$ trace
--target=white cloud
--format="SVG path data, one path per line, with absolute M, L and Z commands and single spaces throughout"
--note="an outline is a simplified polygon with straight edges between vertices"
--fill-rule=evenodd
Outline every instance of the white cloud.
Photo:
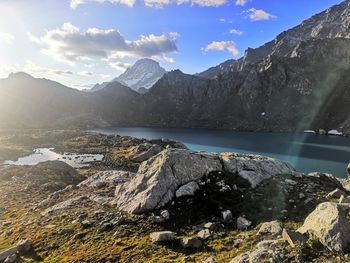
M 243 32 L 239 30 L 235 29 L 230 29 L 229 32 L 230 34 L 239 35 L 239 36 L 244 34 L 243 33 Z
M 236 2 L 235 2 L 237 6 L 245 6 L 248 2 L 248 0 L 236 0 Z
M 203 7 L 214 7 L 221 6 L 227 3 L 227 0 L 144 0 L 145 5 L 149 7 L 160 8 L 161 8 L 166 5 L 173 4 L 181 5 L 184 4 L 188 4 L 195 5 Z
M 33 42 L 38 43 L 46 47 L 41 51 L 45 54 L 52 57 L 57 60 L 72 64 L 78 60 L 91 60 L 94 58 L 102 58 L 106 59 L 116 57 L 145 57 L 162 56 L 166 54 L 177 52 L 176 40 L 179 34 L 173 32 L 168 34 L 140 36 L 139 40 L 127 40 L 122 36 L 118 30 L 113 29 L 103 30 L 95 28 L 90 28 L 85 31 L 82 31 L 70 23 L 64 23 L 62 27 L 54 30 L 47 31 L 45 35 L 41 37 L 37 37 L 29 33 L 27 34 Z
M 253 21 L 266 20 L 268 20 L 272 18 L 277 18 L 277 16 L 275 16 L 261 9 L 258 9 L 252 8 L 246 11 L 248 14 L 249 19 Z
M 124 71 L 131 66 L 130 64 L 121 62 L 110 62 L 109 65 L 113 68 L 119 71 Z
M 4 32 L 0 32 L 0 42 L 2 42 L 2 41 L 9 45 L 12 44 L 15 38 L 11 33 Z
M 77 8 L 80 5 L 86 4 L 90 2 L 103 3 L 108 2 L 114 4 L 120 4 L 125 5 L 131 7 L 134 5 L 135 1 L 136 0 L 70 0 L 70 7 L 73 9 Z
M 224 51 L 226 50 L 230 52 L 233 56 L 237 56 L 239 53 L 238 49 L 236 48 L 236 44 L 232 41 L 213 41 L 212 43 L 208 44 L 206 48 L 202 48 L 205 52 L 212 51 Z
M 94 74 L 93 72 L 85 71 L 79 71 L 77 74 L 81 76 L 87 77 L 91 77 L 95 75 Z

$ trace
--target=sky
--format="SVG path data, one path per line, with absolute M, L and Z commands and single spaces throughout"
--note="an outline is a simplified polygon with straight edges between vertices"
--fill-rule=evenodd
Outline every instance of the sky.
M 74 88 L 83 89 L 93 84 L 111 80 L 122 73 L 138 59 L 146 57 L 156 60 L 167 70 L 179 69 L 184 72 L 191 74 L 200 72 L 227 60 L 240 58 L 248 47 L 255 48 L 273 39 L 280 33 L 299 24 L 304 20 L 342 1 L 337 0 L 169 0 L 0 0 L 0 78 L 5 78 L 12 72 L 24 71 L 36 77 L 51 79 Z

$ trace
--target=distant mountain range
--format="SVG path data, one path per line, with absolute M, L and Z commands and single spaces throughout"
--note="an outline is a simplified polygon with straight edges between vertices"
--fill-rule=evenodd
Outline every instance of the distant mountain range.
M 48 80 L 33 78 L 23 73 L 13 74 L 8 79 L 0 80 L 0 126 L 9 127 L 57 127 L 76 126 L 83 127 L 110 126 L 141 126 L 218 128 L 249 131 L 293 131 L 307 129 L 339 129 L 350 133 L 350 0 L 347 0 L 305 21 L 300 25 L 281 34 L 275 39 L 256 49 L 248 49 L 240 60 L 230 60 L 196 75 L 189 75 L 177 70 L 166 73 L 160 67 L 150 60 L 144 60 L 129 69 L 114 81 L 91 93 L 77 91 Z M 141 88 L 151 87 L 145 95 L 135 91 Z
M 140 93 L 146 93 L 157 81 L 163 77 L 166 72 L 164 68 L 160 67 L 159 63 L 151 59 L 146 58 L 137 61 L 134 65 L 129 68 L 122 74 L 118 77 L 109 82 L 105 82 L 101 84 L 97 84 L 91 89 L 86 91 L 94 92 L 102 89 L 106 87 L 109 83 L 114 82 L 118 82 Z

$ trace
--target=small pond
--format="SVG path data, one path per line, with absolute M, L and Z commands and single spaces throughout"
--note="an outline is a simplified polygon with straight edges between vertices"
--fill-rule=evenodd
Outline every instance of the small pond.
M 70 165 L 75 168 L 80 168 L 89 166 L 91 162 L 100 161 L 105 157 L 101 154 L 84 154 L 66 153 L 60 154 L 53 151 L 53 148 L 38 148 L 33 151 L 33 153 L 27 156 L 19 158 L 15 161 L 11 161 L 9 160 L 4 162 L 4 164 L 9 165 L 35 165 L 42 162 L 51 161 L 57 160 L 62 161 Z

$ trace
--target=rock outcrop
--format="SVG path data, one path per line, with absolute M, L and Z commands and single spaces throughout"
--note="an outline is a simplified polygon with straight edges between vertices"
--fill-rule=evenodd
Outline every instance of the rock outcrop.
M 192 195 L 198 188 L 197 182 L 204 176 L 216 171 L 232 174 L 232 176 L 239 176 L 249 181 L 253 188 L 264 180 L 279 174 L 293 174 L 295 170 L 282 162 L 263 157 L 250 155 L 226 154 L 221 155 L 198 152 L 192 152 L 188 150 L 180 149 L 166 149 L 149 160 L 142 163 L 136 175 L 130 180 L 117 186 L 115 193 L 116 198 L 114 203 L 121 209 L 130 213 L 138 214 L 163 207 L 176 196 Z
M 221 155 L 225 171 L 233 174 L 237 174 L 251 183 L 252 187 L 256 186 L 264 180 L 270 178 L 275 175 L 282 174 L 290 174 L 294 172 L 292 167 L 285 163 L 271 158 L 261 156 L 251 155 L 246 155 L 231 153 L 225 153 Z
M 318 205 L 314 211 L 306 218 L 304 223 L 302 227 L 298 230 L 301 233 L 309 233 L 315 235 L 319 239 L 321 243 L 334 252 L 343 253 L 347 252 L 349 250 L 350 242 L 350 225 L 349 221 L 347 217 L 348 213 L 348 207 L 343 205 L 338 204 L 329 202 L 325 202 Z
M 131 213 L 137 214 L 160 208 L 172 200 L 175 195 L 176 190 L 189 182 L 198 180 L 203 176 L 213 171 L 219 171 L 223 168 L 217 155 L 202 153 L 194 153 L 187 150 L 172 149 L 168 149 L 155 156 L 147 161 L 142 163 L 137 174 L 131 181 L 117 186 L 115 193 L 116 198 L 115 202 L 121 209 Z

